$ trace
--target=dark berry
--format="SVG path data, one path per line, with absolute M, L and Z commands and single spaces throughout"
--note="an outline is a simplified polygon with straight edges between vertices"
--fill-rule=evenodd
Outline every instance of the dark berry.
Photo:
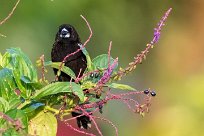
M 154 96 L 152 97 L 156 96 L 156 92 L 155 91 L 151 91 L 151 96 Z
M 91 73 L 90 76 L 92 79 L 94 77 L 94 73 Z
M 101 104 L 99 104 L 99 109 L 102 109 L 103 107 L 103 105 Z
M 148 90 L 144 90 L 144 94 L 149 94 L 149 90 L 147 89 Z

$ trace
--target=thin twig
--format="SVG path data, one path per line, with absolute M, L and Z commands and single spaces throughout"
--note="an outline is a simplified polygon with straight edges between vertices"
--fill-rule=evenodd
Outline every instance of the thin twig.
M 69 127 L 71 127 L 69 128 L 79 133 L 91 136 L 96 136 L 96 135 L 89 133 L 86 132 L 73 127 L 73 126 L 68 123 L 69 122 L 63 122 Z
M 5 18 L 1 21 L 0 22 L 0 26 L 6 22 L 13 14 L 20 1 L 21 0 L 18 0 L 11 11 L 6 18 Z M 6 36 L 0 33 L 1 38 L 2 37 L 6 37 Z
M 23 128 L 21 121 L 18 119 L 15 120 L 10 117 L 2 112 L 0 112 L 0 118 L 2 118 L 6 120 L 11 123 L 12 123 L 12 125 L 17 129 L 15 130 L 19 130 Z
M 42 82 L 46 81 L 45 80 L 45 71 L 44 58 L 44 53 L 40 58 L 41 63 L 42 67 L 41 68 L 41 74 Z
M 4 24 L 13 14 L 18 5 L 20 1 L 21 0 L 18 0 L 11 11 L 6 18 L 4 18 L 1 22 L 0 20 L 0 25 Z
M 108 123 L 115 129 L 116 136 L 118 136 L 118 129 L 117 128 L 110 120 L 100 117 L 93 116 L 93 118 L 99 119 Z
M 89 29 L 90 33 L 89 37 L 88 38 L 84 43 L 83 46 L 74 52 L 69 54 L 66 56 L 64 58 L 61 65 L 66 62 L 66 61 L 69 57 L 74 55 L 83 49 L 87 44 L 90 40 L 92 36 L 93 32 L 92 34 L 92 30 L 90 26 L 88 20 L 87 22 L 86 18 L 81 15 L 82 18 L 86 23 Z
M 100 136 L 104 136 L 103 135 L 96 122 L 90 114 L 91 113 L 89 113 L 82 108 L 80 106 L 79 108 L 85 115 L 86 117 L 87 115 L 94 124 L 96 129 L 100 135 Z
M 110 53 L 111 55 L 112 42 L 113 41 L 110 41 L 108 53 L 108 69 L 110 66 L 110 60 L 111 56 Z
M 167 19 L 167 18 L 170 13 L 172 9 L 171 7 L 164 15 L 158 24 L 158 27 L 154 29 L 155 31 L 154 30 L 154 35 L 152 41 L 149 42 L 151 43 L 148 43 L 146 48 L 139 54 L 135 57 L 134 56 L 134 61 L 130 62 L 128 66 L 124 69 L 121 68 L 115 75 L 113 75 L 111 79 L 116 80 L 121 80 L 122 77 L 130 73 L 135 69 L 137 65 L 142 63 L 142 62 L 146 57 L 146 56 L 150 50 L 152 47 L 153 49 L 153 44 L 157 43 L 160 37 L 160 35 L 162 27 Z

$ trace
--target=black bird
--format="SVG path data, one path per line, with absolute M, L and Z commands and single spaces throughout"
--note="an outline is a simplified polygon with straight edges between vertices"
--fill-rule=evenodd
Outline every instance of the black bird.
M 64 24 L 60 26 L 59 25 L 59 29 L 57 33 L 55 38 L 55 42 L 52 49 L 51 56 L 52 62 L 62 62 L 63 60 L 67 55 L 72 53 L 79 49 L 82 44 L 80 40 L 79 36 L 74 27 L 68 24 Z M 83 74 L 87 66 L 87 62 L 86 57 L 81 50 L 79 52 L 69 57 L 65 62 L 65 66 L 70 67 L 68 68 L 72 69 L 76 76 L 77 76 L 81 77 Z M 84 116 L 77 117 L 77 123 L 79 128 L 83 128 L 87 129 L 90 126 L 91 122 L 90 118 L 88 116 L 82 115 Z M 71 79 L 72 78 L 68 75 L 62 72 L 60 76 L 58 77 L 58 81 L 68 81 L 68 83 Z M 75 117 L 81 114 L 82 113 L 76 112 L 72 112 L 72 116 Z M 53 69 L 55 74 L 56 76 L 57 74 L 58 69 Z M 80 68 L 81 69 L 81 73 L 80 70 Z M 80 71 L 80 75 L 79 74 Z
M 79 49 L 82 44 L 81 42 L 78 34 L 74 28 L 74 27 L 68 24 L 64 24 L 60 26 L 59 25 L 59 29 L 57 33 L 55 38 L 55 42 L 52 49 L 51 56 L 52 62 L 62 62 L 63 60 L 67 55 L 72 53 Z M 70 67 L 68 68 L 72 69 L 76 76 L 78 76 L 79 75 L 79 77 L 83 74 L 87 66 L 86 56 L 84 55 L 82 51 L 80 51 L 74 55 L 70 56 L 65 62 L 65 66 Z M 62 72 L 58 79 L 58 81 L 70 81 L 71 79 L 71 77 L 66 74 Z M 54 72 L 56 76 L 58 70 L 56 69 L 54 69 Z M 79 74 L 80 70 L 81 68 L 81 71 L 80 76 Z

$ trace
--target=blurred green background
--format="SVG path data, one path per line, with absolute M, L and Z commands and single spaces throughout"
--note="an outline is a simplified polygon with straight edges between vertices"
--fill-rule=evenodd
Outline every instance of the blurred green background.
M 153 29 L 164 13 L 168 8 L 172 7 L 173 11 L 167 21 L 166 25 L 162 31 L 161 39 L 154 49 L 148 54 L 147 59 L 143 64 L 138 66 L 134 73 L 123 78 L 123 82 L 133 86 L 139 90 L 143 90 L 149 87 L 157 91 L 157 97 L 153 99 L 151 108 L 149 113 L 143 118 L 137 114 L 132 113 L 122 102 L 110 102 L 104 109 L 104 116 L 112 121 L 119 128 L 119 136 L 199 136 L 203 135 L 204 123 L 204 54 L 204 43 L 203 39 L 204 29 L 204 1 L 198 0 L 172 0 L 170 1 L 158 0 L 71 0 L 22 0 L 12 17 L 4 24 L 0 28 L 0 32 L 8 37 L 0 37 L 0 52 L 3 53 L 8 47 L 20 47 L 31 59 L 33 63 L 43 54 L 45 54 L 46 60 L 50 60 L 50 53 L 56 32 L 60 24 L 65 23 L 72 24 L 77 30 L 83 42 L 88 38 L 89 32 L 85 22 L 80 18 L 80 14 L 84 15 L 89 22 L 93 30 L 93 36 L 87 48 L 91 56 L 94 57 L 100 54 L 107 53 L 109 41 L 113 41 L 112 51 L 111 52 L 113 57 L 119 57 L 119 64 L 123 67 L 127 65 L 145 46 L 152 38 L 153 34 Z M 15 0 L 0 0 L 0 18 L 2 19 L 6 17 L 16 2 Z M 114 129 L 105 123 L 101 123 L 102 131 L 105 136 L 109 136 L 114 135 Z M 59 135 L 71 135 L 68 131 L 69 128 L 61 127 L 67 130 L 60 129 Z M 48 78 L 53 79 L 53 75 Z

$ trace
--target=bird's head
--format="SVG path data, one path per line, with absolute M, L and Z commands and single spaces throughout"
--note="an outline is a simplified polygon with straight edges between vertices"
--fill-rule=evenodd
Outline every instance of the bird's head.
M 79 37 L 76 31 L 73 26 L 72 26 L 68 24 L 63 24 L 59 26 L 59 29 L 56 35 L 56 40 L 67 42 L 77 42 L 79 41 Z

